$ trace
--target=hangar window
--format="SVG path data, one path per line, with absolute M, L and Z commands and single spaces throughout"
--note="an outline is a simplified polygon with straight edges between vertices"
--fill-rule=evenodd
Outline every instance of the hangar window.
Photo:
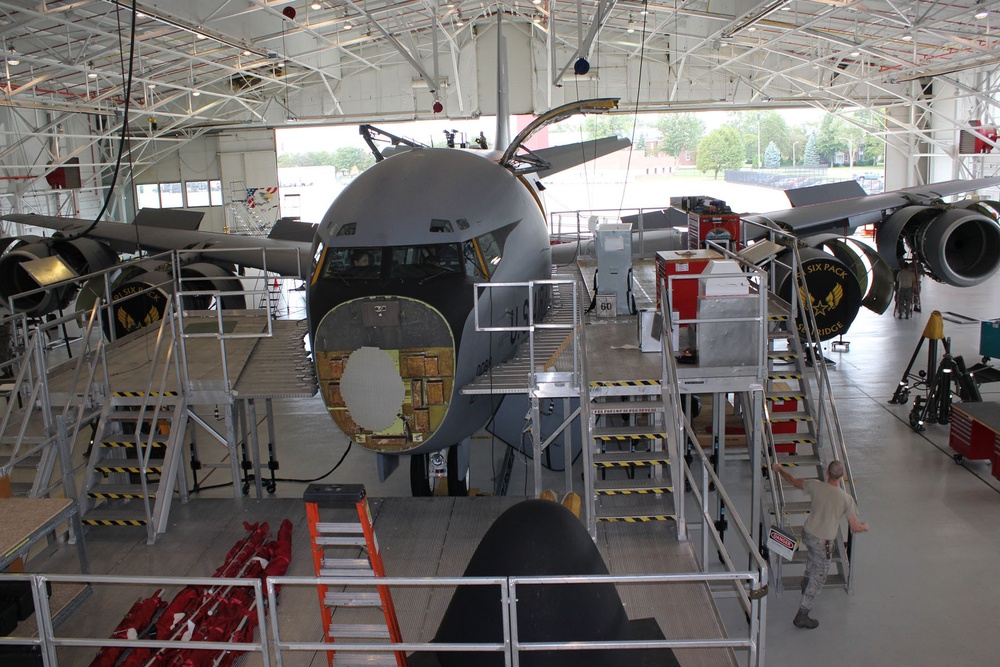
M 221 180 L 214 179 L 183 182 L 149 183 L 136 185 L 136 202 L 138 208 L 181 208 L 185 207 L 200 208 L 215 206 L 222 206 L 224 202 Z
M 182 185 L 180 182 L 159 183 L 160 199 L 161 208 L 184 208 L 184 201 Z
M 224 203 L 221 180 L 209 180 L 210 204 L 212 206 L 222 206 Z
M 210 206 L 209 184 L 208 181 L 189 181 L 185 183 L 185 190 L 187 205 L 189 207 L 206 207 Z
M 137 208 L 160 208 L 159 186 L 156 182 L 151 184 L 140 184 L 136 185 L 136 198 Z

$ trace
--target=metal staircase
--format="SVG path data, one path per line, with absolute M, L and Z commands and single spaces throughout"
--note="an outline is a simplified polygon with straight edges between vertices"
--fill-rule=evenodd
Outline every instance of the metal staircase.
M 186 479 L 181 464 L 187 417 L 185 400 L 176 392 L 116 392 L 106 404 L 98 423 L 97 436 L 91 448 L 88 466 L 89 470 L 79 502 L 84 525 L 107 526 L 147 526 L 151 542 L 166 530 L 168 514 L 176 486 L 182 501 L 187 501 Z
M 256 200 L 258 188 L 247 188 L 245 181 L 232 181 L 230 185 L 230 196 L 227 208 L 232 215 L 233 223 L 229 229 L 229 233 L 251 236 L 266 237 L 274 224 L 276 216 L 276 206 L 268 205 L 268 211 L 275 211 L 274 215 L 263 210 Z
M 13 478 L 12 489 L 16 495 L 38 498 L 47 497 L 61 484 L 64 497 L 77 497 L 72 462 L 72 449 L 82 424 L 90 422 L 99 414 L 105 385 L 96 377 L 101 370 L 106 383 L 106 357 L 104 339 L 95 333 L 100 305 L 99 300 L 91 310 L 75 358 L 67 363 L 72 365 L 70 385 L 61 394 L 53 395 L 48 384 L 49 369 L 46 364 L 45 345 L 46 337 L 45 328 L 57 327 L 65 320 L 75 319 L 77 314 L 61 317 L 29 331 L 22 315 L 8 316 L 3 320 L 16 332 L 18 355 L 9 362 L 8 382 L 1 387 L 6 402 L 0 417 L 0 476 Z M 52 481 L 56 463 L 60 465 L 60 479 Z
M 181 462 L 188 415 L 186 399 L 176 390 L 168 389 L 168 385 L 182 386 L 178 361 L 178 337 L 173 299 L 166 306 L 151 356 L 152 361 L 147 385 L 139 391 L 114 391 L 103 407 L 89 453 L 87 474 L 78 499 L 83 524 L 97 526 L 145 526 L 149 545 L 167 529 L 169 512 L 176 489 L 183 503 L 188 499 L 187 478 Z
M 615 382 L 593 382 L 589 384 L 588 394 L 591 423 L 593 479 L 592 498 L 592 514 L 598 522 L 642 522 L 674 520 L 673 485 L 670 475 L 671 460 L 665 446 L 666 438 L 664 405 L 661 382 L 657 381 Z
M 769 316 L 768 353 L 768 373 L 765 391 L 763 473 L 766 479 L 761 497 L 764 536 L 775 523 L 801 537 L 802 527 L 809 514 L 809 497 L 803 492 L 783 483 L 777 475 L 770 475 L 770 463 L 777 462 L 798 478 L 825 480 L 825 467 L 831 460 L 840 460 L 845 465 L 845 489 L 858 500 L 850 473 L 850 464 L 818 335 L 811 303 L 797 297 L 804 292 L 804 277 L 799 269 L 798 251 L 794 249 L 792 270 L 796 280 L 791 305 L 772 294 L 771 301 L 782 313 Z M 832 569 L 825 586 L 850 589 L 852 578 L 853 546 L 852 534 L 842 526 L 832 547 Z M 802 542 L 792 561 L 783 561 L 775 556 L 770 559 L 775 576 L 785 586 L 796 590 L 801 582 L 807 555 Z

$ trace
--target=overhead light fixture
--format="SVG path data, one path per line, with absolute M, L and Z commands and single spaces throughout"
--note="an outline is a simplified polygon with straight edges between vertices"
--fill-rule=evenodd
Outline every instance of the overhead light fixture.
M 456 17 L 455 22 L 455 26 L 457 27 L 461 27 L 465 24 L 460 14 L 459 13 Z
M 155 82 L 151 82 L 147 84 L 147 88 L 150 89 L 154 89 L 158 86 L 157 85 Z
M 98 78 L 98 74 L 94 71 L 95 67 L 93 61 L 89 61 L 87 65 L 88 69 L 90 70 L 86 76 L 90 79 L 94 79 Z
M 747 30 L 750 32 L 754 32 L 757 30 L 756 26 L 749 26 Z
M 644 8 L 638 13 L 643 16 L 649 15 L 651 12 Z
M 911 34 L 906 34 L 901 37 L 902 41 L 904 41 L 908 42 L 913 40 L 913 35 Z
M 245 50 L 242 53 L 243 56 L 248 56 L 252 55 L 252 53 L 249 49 Z
M 6 62 L 8 65 L 15 66 L 20 64 L 19 57 L 14 46 L 12 44 L 9 48 Z
M 635 26 L 633 18 L 631 14 L 630 13 L 627 28 L 627 33 L 631 34 L 635 32 Z
M 977 20 L 982 20 L 988 17 L 989 15 L 989 11 L 987 10 L 981 10 L 977 12 L 976 12 L 974 16 Z
M 309 6 L 314 10 L 318 10 L 322 9 L 322 4 L 319 2 L 314 2 Z
M 193 90 L 192 92 L 192 96 L 195 97 L 197 97 L 201 95 L 200 91 L 198 90 Z
M 537 5 L 541 4 L 541 0 L 532 0 L 533 4 Z
M 350 21 L 346 21 L 343 27 L 346 30 L 352 29 L 353 26 L 351 22 Z

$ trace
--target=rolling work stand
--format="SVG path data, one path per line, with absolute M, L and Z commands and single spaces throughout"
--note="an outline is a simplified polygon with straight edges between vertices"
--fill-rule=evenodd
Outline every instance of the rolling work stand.
M 371 514 L 364 484 L 309 484 L 304 495 L 316 577 L 357 578 L 386 577 L 372 523 Z M 356 584 L 321 584 L 317 586 L 324 631 L 324 641 L 331 643 L 368 643 L 387 640 L 399 644 L 402 638 L 389 587 L 384 585 Z M 328 664 L 347 666 L 359 665 L 407 667 L 406 655 L 403 651 L 343 652 L 334 659 L 335 651 L 327 651 Z M 321 509 L 337 516 L 342 522 L 321 522 L 320 517 Z

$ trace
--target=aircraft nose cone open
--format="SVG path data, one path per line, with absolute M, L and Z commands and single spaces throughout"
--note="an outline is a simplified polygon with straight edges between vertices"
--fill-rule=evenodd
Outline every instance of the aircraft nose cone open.
M 340 380 L 340 391 L 346 407 L 359 427 L 374 432 L 383 431 L 390 428 L 400 415 L 405 392 L 405 388 L 396 361 L 389 353 L 374 347 L 363 347 L 350 354 Z
M 396 296 L 376 296 L 353 299 L 340 304 L 328 311 L 317 326 L 314 345 L 315 361 L 323 398 L 337 426 L 356 443 L 370 450 L 383 453 L 404 453 L 427 444 L 444 420 L 449 410 L 455 375 L 455 342 L 447 321 L 439 311 L 421 300 Z

